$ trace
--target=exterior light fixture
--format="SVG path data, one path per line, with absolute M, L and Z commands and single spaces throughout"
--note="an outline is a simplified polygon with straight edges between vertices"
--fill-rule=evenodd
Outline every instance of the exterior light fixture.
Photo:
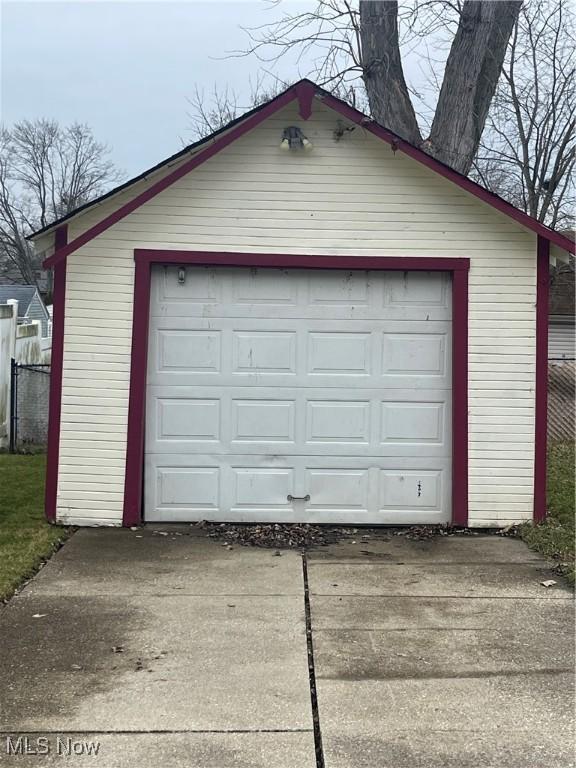
M 186 269 L 182 267 L 181 266 L 178 270 L 178 284 L 180 285 L 184 285 L 186 277 Z
M 302 132 L 301 129 L 295 126 L 290 126 L 283 130 L 280 148 L 284 151 L 303 149 L 306 151 L 310 151 L 314 148 L 312 144 Z

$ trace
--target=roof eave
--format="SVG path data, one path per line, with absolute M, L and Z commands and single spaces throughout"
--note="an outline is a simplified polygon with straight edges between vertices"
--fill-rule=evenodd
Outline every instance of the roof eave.
M 57 251 L 43 263 L 45 267 L 50 267 L 100 233 L 202 163 L 283 106 L 297 97 L 301 119 L 309 119 L 314 96 L 351 122 L 359 125 L 394 148 L 419 162 L 515 221 L 525 228 L 534 232 L 566 252 L 574 254 L 576 250 L 574 241 L 536 220 L 506 201 L 380 125 L 367 116 L 308 80 L 301 80 L 274 98 L 236 119 L 223 128 L 164 161 L 140 175 L 28 237 L 34 241 L 43 235 L 51 233 L 88 208 L 99 204 L 172 163 L 194 149 L 198 150 L 190 159 L 102 221 Z

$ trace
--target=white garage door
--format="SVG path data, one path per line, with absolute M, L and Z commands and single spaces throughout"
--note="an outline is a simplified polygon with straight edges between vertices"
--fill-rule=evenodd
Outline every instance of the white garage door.
M 187 267 L 184 273 L 176 267 L 159 267 L 153 270 L 147 393 L 145 486 L 145 518 L 154 521 L 194 521 L 198 520 L 351 523 L 438 523 L 450 519 L 451 425 L 451 287 L 449 275 L 440 273 Z

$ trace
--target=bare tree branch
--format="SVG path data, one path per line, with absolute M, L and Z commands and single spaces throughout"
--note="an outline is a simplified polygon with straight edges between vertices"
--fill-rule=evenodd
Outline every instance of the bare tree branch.
M 495 94 L 487 122 L 487 128 L 474 165 L 474 175 L 492 190 L 498 192 L 536 218 L 556 228 L 573 226 L 576 201 L 574 174 L 576 159 L 576 107 L 574 45 L 574 13 L 566 0 L 529 0 L 523 6 L 510 42 L 501 80 Z M 503 174 L 498 170 L 505 165 L 507 171 Z
M 109 186 L 121 180 L 121 175 L 108 158 L 109 150 L 105 145 L 97 142 L 88 126 L 76 123 L 64 128 L 54 120 L 38 119 L 34 121 L 25 120 L 0 130 L 0 277 L 4 280 L 38 285 L 41 274 L 41 268 L 31 246 L 25 239 L 27 234 L 50 223 L 104 192 Z

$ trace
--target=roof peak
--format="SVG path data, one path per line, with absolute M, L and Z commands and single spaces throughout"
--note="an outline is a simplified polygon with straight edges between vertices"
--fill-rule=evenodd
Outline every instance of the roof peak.
M 176 181 L 266 119 L 280 109 L 297 100 L 301 119 L 306 120 L 311 116 L 314 97 L 320 97 L 324 104 L 351 122 L 360 125 L 381 140 L 442 176 L 525 227 L 569 252 L 574 253 L 574 242 L 562 234 L 551 229 L 485 188 L 441 162 L 380 124 L 307 78 L 302 78 L 268 101 L 250 110 L 208 136 L 192 144 L 141 174 L 29 236 L 33 239 L 64 224 L 87 209 L 120 192 L 196 149 L 200 150 L 177 168 L 75 239 L 62 247 L 51 257 L 45 261 L 45 266 L 52 266 L 57 260 L 65 257 L 130 213 Z

